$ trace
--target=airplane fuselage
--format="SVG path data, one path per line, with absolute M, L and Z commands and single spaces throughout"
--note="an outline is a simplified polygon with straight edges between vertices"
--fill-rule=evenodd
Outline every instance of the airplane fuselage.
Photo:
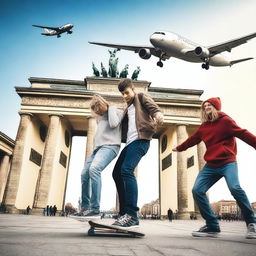
M 148 60 L 152 55 L 160 59 L 156 64 L 160 67 L 163 67 L 163 62 L 171 57 L 177 58 L 189 62 L 202 63 L 201 68 L 208 70 L 210 66 L 214 66 L 218 67 L 225 66 L 232 66 L 232 65 L 253 59 L 253 57 L 249 57 L 231 60 L 223 52 L 231 52 L 232 49 L 245 43 L 251 39 L 256 37 L 256 33 L 252 33 L 248 35 L 224 42 L 209 46 L 203 46 L 175 33 L 166 31 L 157 31 L 150 36 L 151 46 L 146 45 L 135 45 L 117 44 L 98 42 L 89 41 L 90 44 L 94 44 L 107 47 L 132 51 L 138 54 L 140 58 Z
M 205 62 L 205 59 L 192 53 L 195 48 L 199 46 L 204 47 L 195 43 L 190 40 L 175 33 L 164 31 L 156 32 L 151 35 L 150 40 L 151 43 L 155 48 L 160 50 L 165 53 L 166 58 L 174 57 L 186 61 L 190 62 L 201 63 Z M 209 65 L 214 66 L 230 66 L 230 61 L 226 57 L 221 54 L 216 54 L 216 55 L 209 57 Z
M 73 24 L 67 24 L 63 26 L 58 28 L 58 30 L 51 30 L 45 29 L 43 33 L 41 33 L 42 35 L 49 36 L 56 36 L 56 35 L 58 36 L 63 33 L 67 32 L 68 33 L 72 33 L 71 29 L 73 28 Z

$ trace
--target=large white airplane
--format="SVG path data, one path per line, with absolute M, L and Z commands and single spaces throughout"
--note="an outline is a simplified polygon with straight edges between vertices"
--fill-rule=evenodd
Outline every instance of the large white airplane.
M 60 27 L 50 27 L 38 25 L 33 25 L 31 26 L 42 28 L 44 29 L 44 32 L 40 34 L 47 36 L 55 36 L 55 34 L 58 38 L 61 37 L 61 34 L 67 32 L 68 34 L 72 34 L 74 32 L 70 29 L 72 29 L 74 25 L 72 24 L 68 24 L 64 25 Z
M 230 60 L 225 56 L 221 53 L 225 51 L 231 52 L 231 49 L 245 43 L 252 38 L 256 37 L 256 33 L 255 33 L 222 43 L 206 47 L 193 42 L 188 39 L 177 34 L 172 32 L 162 31 L 157 31 L 150 36 L 150 41 L 153 46 L 126 45 L 120 44 L 112 44 L 108 43 L 94 42 L 90 41 L 89 43 L 98 45 L 120 49 L 129 50 L 139 54 L 142 59 L 149 59 L 153 55 L 159 58 L 157 64 L 159 67 L 163 67 L 163 61 L 172 57 L 178 58 L 188 62 L 203 63 L 201 68 L 208 70 L 210 66 L 231 66 L 237 63 L 253 59 L 252 57 L 234 60 Z

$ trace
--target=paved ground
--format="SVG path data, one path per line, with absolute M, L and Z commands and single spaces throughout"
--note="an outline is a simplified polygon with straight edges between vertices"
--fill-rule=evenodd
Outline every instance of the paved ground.
M 191 231 L 203 225 L 203 221 L 181 221 L 177 220 L 172 222 L 156 220 L 142 220 L 140 230 L 146 234 L 145 238 L 103 237 L 91 237 L 87 236 L 88 224 L 66 217 L 29 216 L 23 215 L 18 215 L 0 214 L 0 256 L 33 256 L 42 255 L 46 256 L 57 255 L 87 255 L 92 256 L 97 255 L 132 256 L 157 256 L 161 255 L 174 256 L 212 256 L 216 255 L 233 256 L 256 256 L 256 240 L 251 240 L 245 239 L 245 234 L 246 230 L 243 222 L 221 222 L 222 232 L 220 238 L 192 238 Z M 106 220 L 107 222 L 112 220 Z

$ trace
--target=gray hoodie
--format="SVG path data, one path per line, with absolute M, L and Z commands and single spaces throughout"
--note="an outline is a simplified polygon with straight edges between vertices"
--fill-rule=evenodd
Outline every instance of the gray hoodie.
M 103 116 L 100 117 L 97 123 L 97 128 L 96 133 L 94 139 L 94 149 L 95 149 L 100 146 L 107 145 L 115 145 L 120 146 L 121 142 L 121 122 L 123 115 L 123 111 L 119 110 L 118 108 L 114 106 L 110 106 Z

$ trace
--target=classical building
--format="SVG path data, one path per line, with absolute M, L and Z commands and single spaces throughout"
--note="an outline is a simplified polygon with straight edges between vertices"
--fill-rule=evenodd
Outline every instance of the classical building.
M 156 200 L 144 205 L 143 206 L 140 211 L 141 215 L 145 218 L 160 218 L 160 202 L 158 198 L 157 200 Z
M 32 213 L 42 212 L 42 209 L 48 205 L 56 205 L 60 211 L 64 208 L 65 195 L 72 140 L 72 136 L 87 136 L 86 157 L 92 153 L 93 145 L 93 139 L 96 127 L 95 119 L 91 116 L 89 104 L 92 97 L 96 92 L 120 108 L 125 105 L 117 89 L 118 79 L 87 77 L 84 81 L 40 78 L 29 78 L 31 87 L 16 87 L 16 91 L 21 98 L 20 121 L 13 153 L 13 158 L 4 197 L 4 204 L 10 212 L 18 212 L 24 209 L 29 205 L 32 209 Z M 166 211 L 170 208 L 178 212 L 178 218 L 188 219 L 191 212 L 197 212 L 191 192 L 192 186 L 197 175 L 204 163 L 203 157 L 204 147 L 200 144 L 184 152 L 173 153 L 172 148 L 186 139 L 200 124 L 200 110 L 201 102 L 200 97 L 203 91 L 199 90 L 164 88 L 150 87 L 150 82 L 144 81 L 134 81 L 137 92 L 143 91 L 150 94 L 161 109 L 165 117 L 164 124 L 159 127 L 155 136 L 159 141 L 159 173 L 160 215 L 166 215 Z
M 221 217 L 226 216 L 236 216 L 241 217 L 241 211 L 235 200 L 221 200 L 217 202 L 211 204 L 211 206 L 213 210 L 216 215 Z
M 15 142 L 10 138 L 6 135 L 4 133 L 0 132 L 0 205 L 1 207 L 4 197 L 4 193 L 6 186 L 10 168 L 10 164 L 12 160 L 12 158 Z

